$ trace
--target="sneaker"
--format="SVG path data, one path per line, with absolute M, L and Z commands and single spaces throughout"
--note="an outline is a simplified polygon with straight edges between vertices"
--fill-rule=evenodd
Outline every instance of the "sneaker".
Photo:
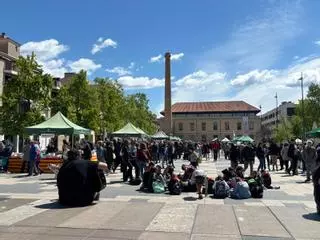
M 305 183 L 310 183 L 311 181 L 311 179 L 307 179 L 306 178 Z
M 201 194 L 200 193 L 198 198 L 201 199 L 199 200 L 203 199 L 203 195 Z

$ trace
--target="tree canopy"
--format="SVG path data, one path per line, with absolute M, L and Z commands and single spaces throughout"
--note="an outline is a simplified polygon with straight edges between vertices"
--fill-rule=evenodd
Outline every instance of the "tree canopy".
M 52 87 L 52 80 L 51 76 L 47 74 L 43 74 L 41 67 L 37 62 L 34 55 L 26 57 L 19 57 L 16 62 L 16 66 L 18 70 L 18 75 L 12 77 L 12 79 L 5 83 L 4 90 L 1 97 L 3 105 L 0 109 L 0 126 L 3 132 L 8 135 L 23 135 L 24 127 L 39 123 L 45 119 L 43 115 L 46 110 L 47 112 L 51 99 L 50 94 Z
M 312 130 L 313 124 L 316 123 L 319 127 L 320 119 L 320 85 L 315 83 L 309 84 L 307 95 L 303 102 L 300 100 L 297 105 L 295 111 L 295 115 L 290 120 L 286 121 L 279 125 L 278 129 L 275 134 L 275 138 L 279 141 L 288 140 L 293 137 L 294 138 L 304 138 L 304 133 Z
M 156 129 L 155 121 L 156 117 L 150 110 L 148 105 L 149 101 L 146 95 L 142 93 L 127 95 L 122 87 L 117 81 L 107 78 L 97 78 L 93 81 L 88 81 L 86 71 L 81 71 L 74 76 L 68 83 L 62 86 L 53 98 L 51 94 L 53 85 L 53 80 L 51 76 L 43 73 L 41 66 L 36 61 L 35 55 L 24 57 L 20 56 L 16 63 L 18 70 L 18 75 L 4 85 L 4 91 L 1 97 L 3 105 L 0 109 L 0 128 L 5 135 L 23 135 L 24 128 L 28 126 L 40 123 L 45 120 L 43 115 L 44 111 L 51 109 L 52 114 L 60 111 L 68 118 L 75 123 L 86 128 L 93 129 L 96 133 L 111 132 L 116 131 L 128 122 L 131 122 L 149 134 L 153 134 Z

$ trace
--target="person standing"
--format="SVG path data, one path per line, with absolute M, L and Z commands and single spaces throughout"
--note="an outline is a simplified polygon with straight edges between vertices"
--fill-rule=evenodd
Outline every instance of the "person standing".
M 318 165 L 318 166 L 314 172 L 312 177 L 314 188 L 314 199 L 316 204 L 317 210 L 317 212 L 320 216 L 320 165 Z
M 147 165 L 150 161 L 150 157 L 146 147 L 145 143 L 142 143 L 141 142 L 140 147 L 137 152 L 137 163 L 139 167 L 140 173 L 140 177 L 143 178 L 144 172 L 145 169 Z
M 289 143 L 288 154 L 288 158 L 291 159 L 291 163 L 289 169 L 288 168 L 287 172 L 290 176 L 292 170 L 292 172 L 293 175 L 298 175 L 297 171 L 298 155 L 299 157 L 298 150 L 299 149 L 296 149 L 294 140 L 291 140 L 290 145 Z
M 231 168 L 236 169 L 236 168 L 238 165 L 239 152 L 236 146 L 232 143 L 231 144 L 229 155 L 230 160 L 231 164 Z
M 289 146 L 289 144 L 288 143 L 284 143 L 282 148 L 281 151 L 280 155 L 281 155 L 283 162 L 284 167 L 285 165 L 285 171 L 288 171 L 289 167 L 289 163 L 292 159 L 288 156 Z
M 271 143 L 269 149 L 269 153 L 271 160 L 272 167 L 272 171 L 278 171 L 278 166 L 277 162 L 279 153 L 279 149 L 277 145 L 274 141 L 271 141 Z
M 29 172 L 28 176 L 37 175 L 39 174 L 38 167 L 37 169 L 36 163 L 40 157 L 40 149 L 36 142 L 34 141 L 32 141 L 31 144 L 29 158 Z
M 305 163 L 306 170 L 306 174 L 307 178 L 305 181 L 306 182 L 310 182 L 311 180 L 311 175 L 316 165 L 317 155 L 316 149 L 312 146 L 312 141 L 310 140 L 308 140 L 305 148 L 302 153 L 302 158 Z
M 25 173 L 26 167 L 27 169 L 28 174 L 29 172 L 29 167 L 30 151 L 30 140 L 28 139 L 26 139 L 24 143 L 23 150 L 23 160 L 20 173 Z
M 212 145 L 213 152 L 214 156 L 214 161 L 217 161 L 218 155 L 220 148 L 220 146 L 217 140 L 216 139 Z
M 256 155 L 259 160 L 259 165 L 257 170 L 259 171 L 260 170 L 264 170 L 266 169 L 265 162 L 265 157 L 264 153 L 265 155 L 264 150 L 262 144 L 263 143 L 259 143 L 257 148 L 256 151 Z
M 250 175 L 252 174 L 253 170 L 253 166 L 255 158 L 255 150 L 252 144 L 250 143 L 246 145 L 243 150 L 244 164 L 244 168 L 245 172 L 248 168 L 248 165 L 250 168 Z

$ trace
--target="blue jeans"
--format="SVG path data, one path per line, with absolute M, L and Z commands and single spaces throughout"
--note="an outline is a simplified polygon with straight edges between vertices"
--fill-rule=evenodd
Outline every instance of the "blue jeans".
M 142 180 L 143 178 L 143 177 L 146 165 L 146 162 L 138 161 L 137 164 L 139 168 L 140 172 L 140 176 Z
M 264 157 L 260 157 L 262 158 L 259 158 L 259 162 L 258 171 L 261 170 L 265 170 L 266 168 L 265 162 L 265 158 Z

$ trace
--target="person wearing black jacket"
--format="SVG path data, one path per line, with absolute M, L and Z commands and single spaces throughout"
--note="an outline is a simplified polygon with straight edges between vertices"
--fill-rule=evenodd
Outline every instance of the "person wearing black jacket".
M 59 202 L 63 205 L 70 206 L 84 206 L 89 205 L 95 200 L 99 200 L 99 192 L 106 186 L 106 182 L 103 174 L 98 172 L 102 170 L 107 170 L 108 168 L 106 163 L 81 160 L 79 160 L 79 156 L 78 152 L 74 150 L 70 150 L 68 153 L 68 159 L 61 167 L 57 176 L 57 182 L 59 198 Z
M 271 160 L 271 164 L 273 169 L 272 169 L 274 172 L 276 168 L 276 171 L 278 171 L 277 158 L 278 160 L 279 153 L 279 149 L 276 143 L 272 141 L 271 142 L 269 149 L 269 153 Z
M 128 178 L 131 182 L 133 180 L 133 176 L 132 173 L 133 167 L 130 161 L 129 160 L 129 144 L 128 140 L 125 140 L 121 149 L 122 161 L 123 180 L 125 182 L 129 181 L 128 180 Z
M 259 143 L 257 148 L 256 151 L 256 155 L 259 160 L 259 165 L 257 170 L 259 171 L 260 170 L 264 170 L 266 169 L 265 162 L 264 150 L 262 144 L 263 143 Z
M 242 152 L 244 160 L 244 168 L 245 172 L 248 168 L 249 165 L 250 167 L 250 174 L 252 174 L 253 170 L 253 166 L 255 158 L 255 151 L 254 146 L 250 143 L 244 147 Z
M 293 176 L 294 175 L 298 175 L 297 169 L 298 161 L 298 157 L 297 150 L 295 148 L 294 140 L 291 140 L 290 144 L 289 145 L 288 153 L 288 157 L 291 158 L 291 162 L 290 167 L 291 168 L 287 169 L 287 173 L 290 175 L 292 171 Z
M 314 198 L 317 208 L 317 212 L 320 216 L 320 164 L 317 169 L 314 171 L 312 179 L 313 180 L 314 188 Z
M 238 167 L 238 162 L 239 152 L 236 146 L 232 143 L 231 142 L 230 153 L 229 151 L 229 156 L 231 163 L 231 168 L 236 169 L 237 165 Z

